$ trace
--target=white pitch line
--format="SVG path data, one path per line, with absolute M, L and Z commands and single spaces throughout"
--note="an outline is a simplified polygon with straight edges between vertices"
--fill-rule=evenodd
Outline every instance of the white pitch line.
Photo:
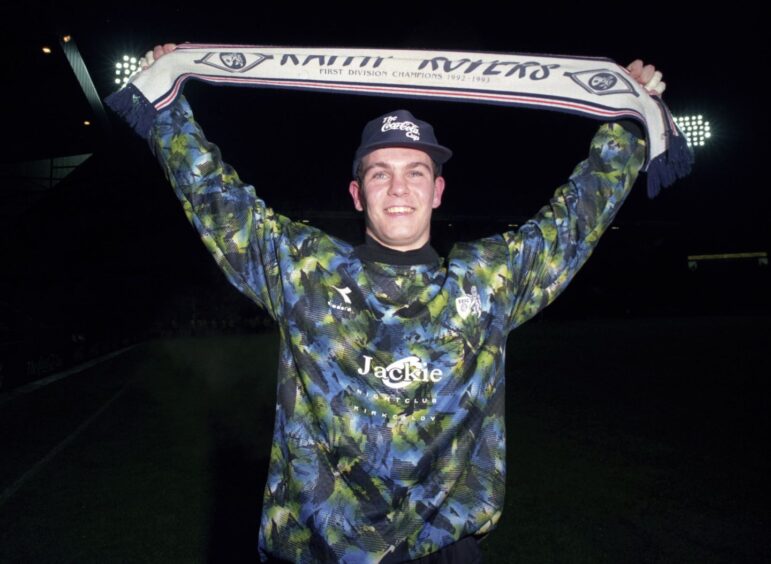
M 107 354 L 72 368 L 29 383 L 5 394 L 0 394 L 0 406 L 5 404 L 20 396 L 34 391 L 64 378 L 80 372 L 113 358 L 135 347 L 137 345 L 132 345 Z
M 76 428 L 73 432 L 60 442 L 12 484 L 0 494 L 0 508 L 28 481 L 76 438 L 124 393 L 129 384 L 127 383 L 109 399 L 93 414 Z

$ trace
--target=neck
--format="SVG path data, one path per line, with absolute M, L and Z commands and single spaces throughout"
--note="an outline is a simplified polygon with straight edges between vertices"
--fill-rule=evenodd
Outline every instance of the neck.
M 355 254 L 360 260 L 390 264 L 408 266 L 422 264 L 431 264 L 439 262 L 440 258 L 436 251 L 427 243 L 420 248 L 403 251 L 386 246 L 376 240 L 370 235 L 366 233 L 365 244 L 356 247 Z

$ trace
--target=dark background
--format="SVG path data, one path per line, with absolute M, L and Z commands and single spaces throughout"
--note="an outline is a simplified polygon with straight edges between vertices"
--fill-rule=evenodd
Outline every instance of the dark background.
M 0 561 L 252 561 L 273 416 L 276 335 L 260 310 L 229 285 L 197 237 L 144 143 L 111 115 L 105 127 L 93 113 L 58 44 L 61 34 L 72 34 L 102 99 L 113 90 L 114 62 L 125 52 L 139 56 L 156 43 L 189 41 L 278 45 L 445 49 L 605 56 L 624 64 L 639 57 L 660 67 L 668 86 L 664 99 L 675 115 L 702 113 L 712 124 L 712 142 L 697 150 L 693 174 L 649 200 L 643 175 L 593 256 L 558 301 L 512 335 L 507 350 L 508 475 L 505 517 L 484 548 L 490 562 L 756 562 L 768 560 L 768 417 L 769 280 L 767 264 L 755 258 L 702 261 L 689 269 L 689 255 L 769 251 L 768 116 L 765 105 L 770 35 L 760 14 L 735 2 L 698 10 L 650 3 L 517 4 L 513 3 L 363 3 L 293 4 L 173 3 L 163 5 L 56 2 L 27 2 L 0 7 L 0 39 L 4 48 L 0 180 Z M 501 231 L 532 216 L 584 157 L 597 122 L 565 114 L 452 103 L 188 85 L 185 92 L 208 136 L 256 191 L 277 210 L 355 242 L 363 231 L 347 195 L 351 159 L 365 121 L 401 106 L 434 124 L 440 140 L 456 153 L 445 169 L 448 187 L 433 226 L 433 244 L 444 254 L 455 242 Z M 56 186 L 23 163 L 78 154 L 92 155 Z M 31 392 L 28 383 L 75 367 L 76 374 Z M 108 360 L 103 357 L 134 344 L 142 345 Z
M 768 251 L 769 197 L 762 169 L 767 154 L 768 116 L 762 106 L 769 40 L 756 15 L 732 5 L 717 13 L 679 13 L 672 7 L 602 4 L 537 8 L 507 4 L 415 5 L 346 3 L 298 5 L 171 3 L 161 7 L 36 1 L 5 10 L 3 40 L 8 42 L 3 103 L 3 174 L 0 186 L 0 246 L 4 274 L 0 283 L 0 333 L 5 387 L 127 343 L 205 323 L 245 329 L 262 313 L 228 285 L 188 225 L 173 194 L 142 141 L 112 115 L 106 128 L 92 112 L 57 42 L 62 34 L 72 34 L 102 98 L 112 91 L 114 62 L 125 52 L 138 55 L 164 40 L 274 45 L 421 48 L 607 56 L 625 65 L 638 56 L 662 69 L 668 88 L 664 97 L 674 115 L 701 113 L 712 123 L 711 144 L 697 150 L 694 172 L 652 200 L 647 198 L 643 176 L 588 265 L 565 294 L 542 316 L 563 317 L 740 314 L 768 312 L 768 270 L 755 259 L 708 261 L 689 271 L 688 255 Z M 271 206 L 296 219 L 304 219 L 348 240 L 360 239 L 362 228 L 347 195 L 351 157 L 365 121 L 401 105 L 435 125 L 440 141 L 456 152 L 444 171 L 449 185 L 434 226 L 434 245 L 445 254 L 453 242 L 496 232 L 532 216 L 584 156 L 597 122 L 565 114 L 454 103 L 216 87 L 193 83 L 185 90 L 209 138 L 217 142 L 226 158 Z M 85 153 L 93 155 L 55 188 L 19 172 L 19 162 Z M 40 52 L 44 44 L 54 49 L 50 56 Z

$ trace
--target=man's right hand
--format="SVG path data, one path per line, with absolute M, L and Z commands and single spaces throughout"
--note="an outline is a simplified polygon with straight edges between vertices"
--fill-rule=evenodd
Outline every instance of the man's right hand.
M 140 69 L 144 70 L 150 67 L 156 60 L 165 55 L 172 52 L 177 48 L 176 44 L 170 43 L 162 45 L 156 45 L 153 49 L 149 51 L 140 59 L 139 64 Z

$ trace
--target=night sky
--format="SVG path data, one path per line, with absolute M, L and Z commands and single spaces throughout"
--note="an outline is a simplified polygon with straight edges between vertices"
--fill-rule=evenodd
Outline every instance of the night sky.
M 656 8 L 593 4 L 591 10 L 550 6 L 541 10 L 506 4 L 424 5 L 402 9 L 395 3 L 287 5 L 166 5 L 160 8 L 77 6 L 66 2 L 28 3 L 25 16 L 4 17 L 5 39 L 11 41 L 10 86 L 4 89 L 5 163 L 81 153 L 95 153 L 89 162 L 56 188 L 42 193 L 32 204 L 18 204 L 23 190 L 11 175 L 0 192 L 0 209 L 5 217 L 0 242 L 12 275 L 3 281 L 6 308 L 33 325 L 42 319 L 75 320 L 110 309 L 118 317 L 123 309 L 151 309 L 185 284 L 206 287 L 225 284 L 185 220 L 176 200 L 144 144 L 110 113 L 111 133 L 81 123 L 93 115 L 57 43 L 58 34 L 72 34 L 102 98 L 111 92 L 115 59 L 125 52 L 140 55 L 156 43 L 190 41 L 273 45 L 405 48 L 565 54 L 609 57 L 624 65 L 638 57 L 662 69 L 668 88 L 663 98 L 675 115 L 702 113 L 712 124 L 713 142 L 697 151 L 694 172 L 650 201 L 643 175 L 587 269 L 575 283 L 625 287 L 638 286 L 621 299 L 632 300 L 654 286 L 663 300 L 673 265 L 682 270 L 688 254 L 767 251 L 769 239 L 769 194 L 760 173 L 767 151 L 768 113 L 760 110 L 763 91 L 752 74 L 765 75 L 769 61 L 768 34 L 759 31 L 759 18 L 734 7 L 718 14 L 673 13 Z M 351 159 L 365 121 L 401 106 L 433 124 L 440 141 L 456 153 L 444 170 L 448 188 L 434 228 L 434 244 L 444 254 L 453 242 L 485 235 L 532 216 L 584 157 L 597 122 L 576 115 L 456 103 L 286 91 L 221 88 L 192 82 L 185 91 L 208 138 L 218 144 L 224 156 L 270 205 L 296 219 L 306 218 L 331 233 L 354 241 L 362 235 L 347 192 Z M 43 43 L 54 47 L 51 56 L 40 53 Z M 622 306 L 633 314 L 649 307 Z
M 610 57 L 623 65 L 638 57 L 660 68 L 669 87 L 664 97 L 674 114 L 702 113 L 711 121 L 714 133 L 712 146 L 698 151 L 696 171 L 653 205 L 643 201 L 643 190 L 638 190 L 625 210 L 628 219 L 674 219 L 706 225 L 761 222 L 768 200 L 766 189 L 759 189 L 756 164 L 766 146 L 764 127 L 769 118 L 759 111 L 762 88 L 750 85 L 750 73 L 768 64 L 768 35 L 754 32 L 752 15 L 739 11 L 703 16 L 675 15 L 647 6 L 646 11 L 593 4 L 591 16 L 579 8 L 538 10 L 479 3 L 458 8 L 421 7 L 399 10 L 394 3 L 372 4 L 365 12 L 355 3 L 278 8 L 247 3 L 252 8 L 180 4 L 159 8 L 152 17 L 133 7 L 74 9 L 70 2 L 44 3 L 36 14 L 14 22 L 10 32 L 18 56 L 11 61 L 14 73 L 39 86 L 24 94 L 24 105 L 35 112 L 19 111 L 19 104 L 4 104 L 12 135 L 7 161 L 79 151 L 91 153 L 104 145 L 96 132 L 84 133 L 81 123 L 91 113 L 58 48 L 49 58 L 39 53 L 41 43 L 55 44 L 55 33 L 72 33 L 101 95 L 111 92 L 114 59 L 124 52 L 140 54 L 156 43 L 192 41 L 275 45 L 416 48 L 567 54 Z M 206 132 L 246 179 L 262 188 L 261 195 L 284 194 L 300 207 L 329 210 L 349 210 L 347 193 L 348 163 L 365 121 L 402 105 L 435 124 L 440 140 L 454 150 L 456 156 L 446 170 L 449 191 L 444 213 L 530 215 L 582 158 L 595 124 L 585 118 L 528 110 L 515 110 L 456 103 L 355 97 L 348 95 L 223 89 L 195 84 L 186 91 Z

